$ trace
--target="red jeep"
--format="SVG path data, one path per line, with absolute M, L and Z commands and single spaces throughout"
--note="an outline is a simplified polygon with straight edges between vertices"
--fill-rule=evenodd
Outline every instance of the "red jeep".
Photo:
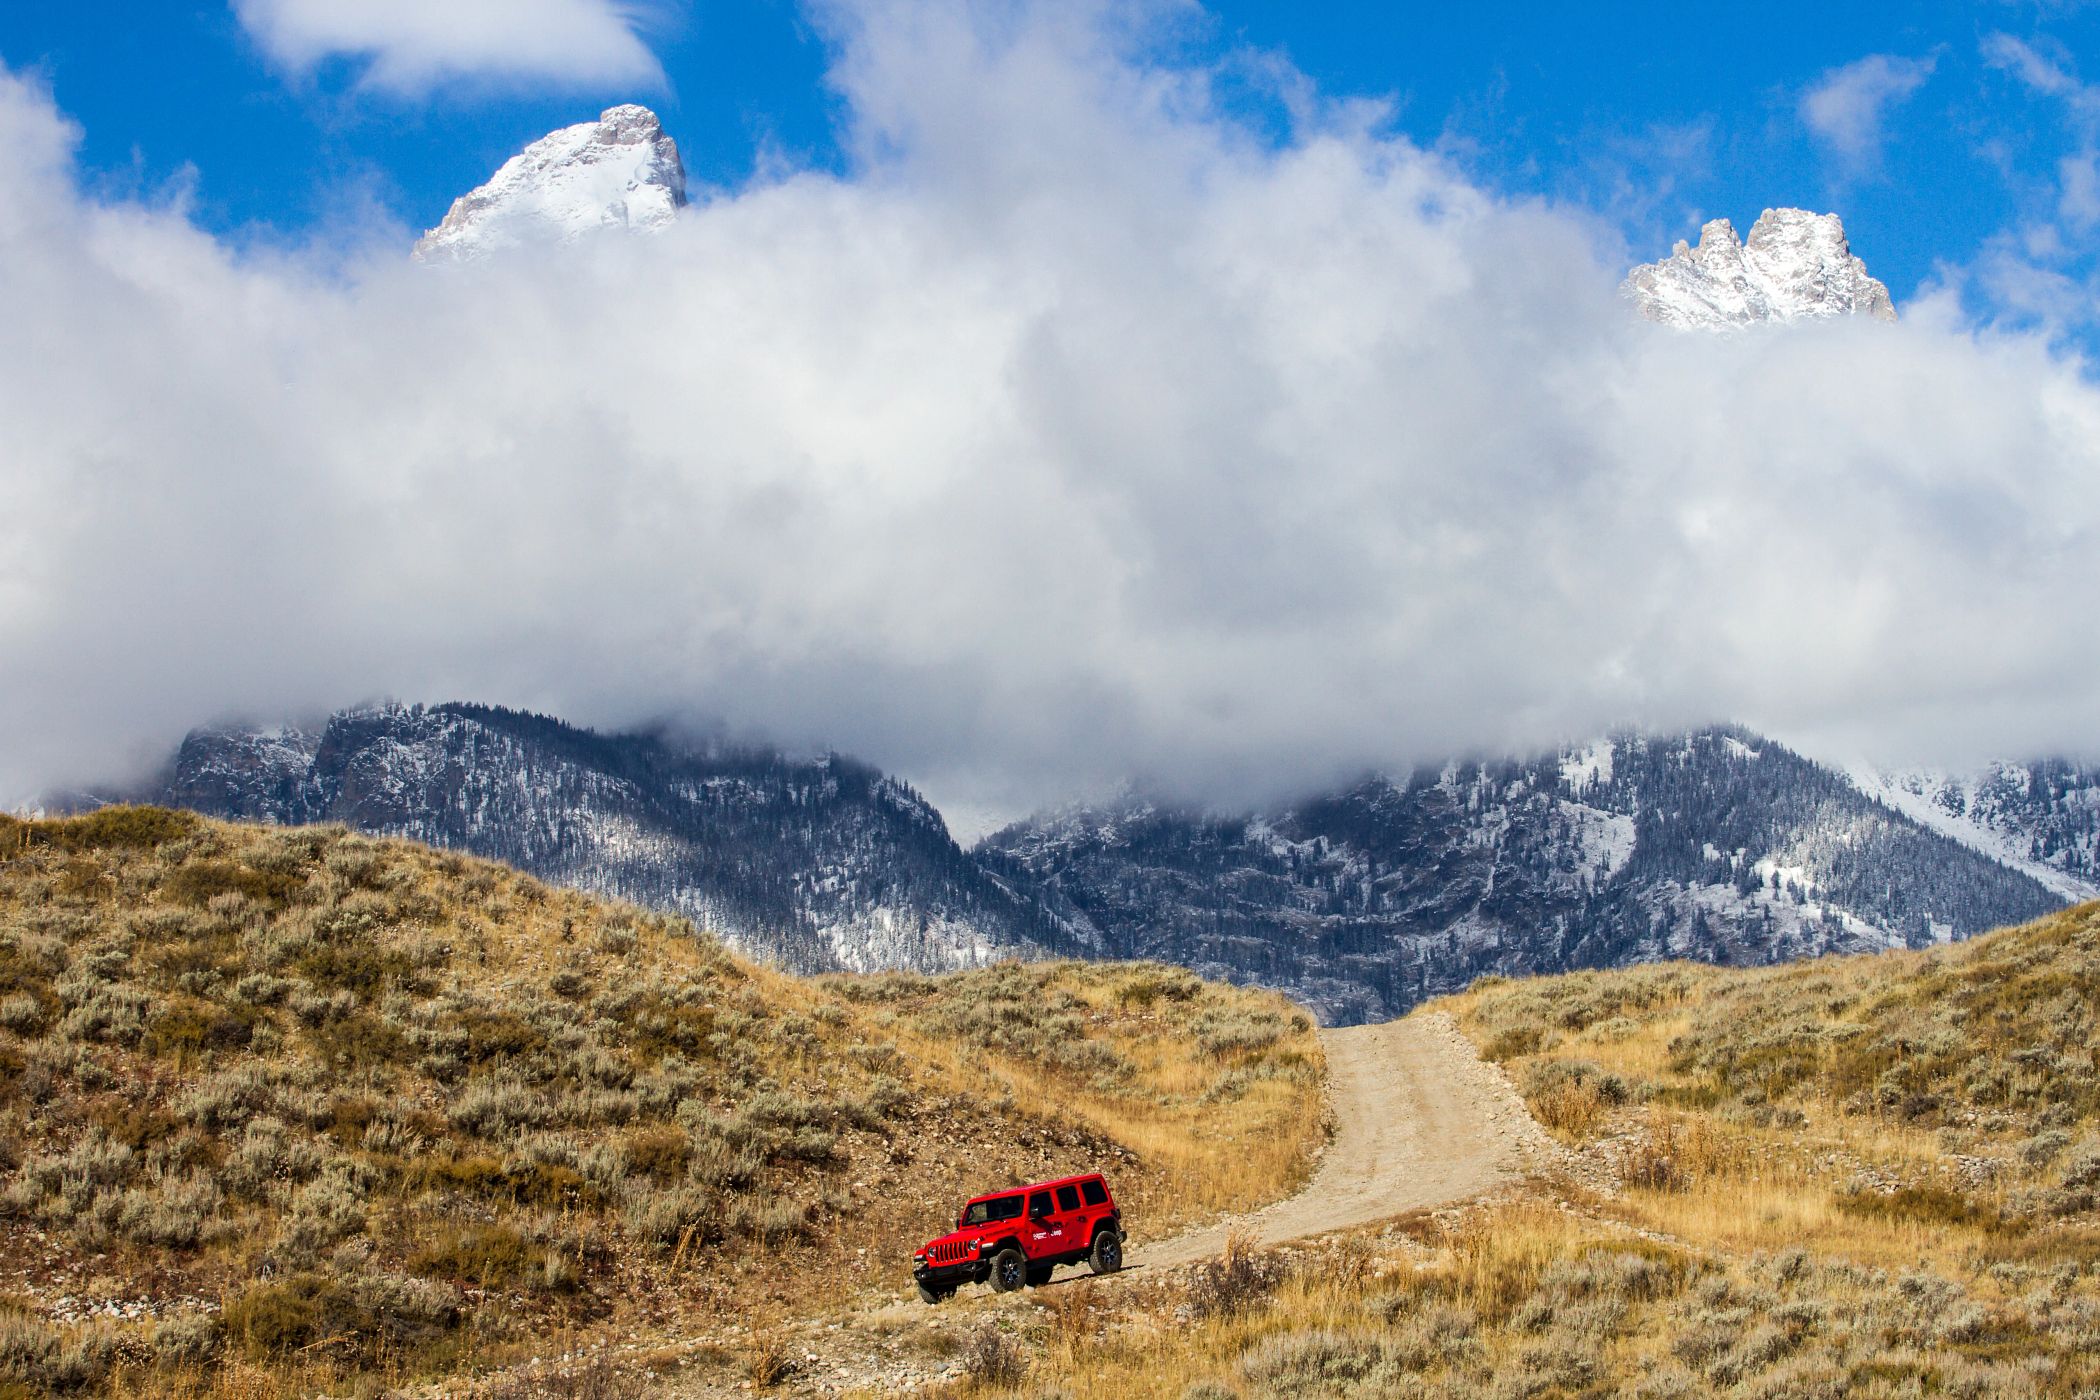
M 960 1214 L 956 1231 L 931 1241 L 914 1253 L 914 1275 L 921 1300 L 933 1305 L 952 1295 L 963 1282 L 989 1281 L 996 1292 L 1007 1292 L 1048 1282 L 1056 1265 L 1087 1262 L 1095 1274 L 1113 1273 L 1121 1267 L 1124 1230 L 1119 1211 L 1101 1174 L 1086 1174 L 993 1193 L 969 1200 Z

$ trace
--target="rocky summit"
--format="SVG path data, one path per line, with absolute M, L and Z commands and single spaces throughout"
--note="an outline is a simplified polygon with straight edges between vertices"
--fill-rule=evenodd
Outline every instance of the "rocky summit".
M 1622 285 L 1622 293 L 1649 319 L 1671 327 L 1722 330 L 1765 323 L 1860 314 L 1883 320 L 1897 319 L 1887 287 L 1869 274 L 1863 261 L 1852 253 L 1839 216 L 1787 208 L 1765 210 L 1743 240 L 1727 218 L 1706 222 L 1696 248 L 1680 240 L 1669 258 L 1635 268 Z
M 603 228 L 654 231 L 670 223 L 686 202 L 684 172 L 677 146 L 650 109 L 630 104 L 608 108 L 597 120 L 564 128 L 534 142 L 502 165 L 488 182 L 456 200 L 442 222 L 416 243 L 415 256 L 424 261 L 474 257 L 512 246 L 569 242 Z

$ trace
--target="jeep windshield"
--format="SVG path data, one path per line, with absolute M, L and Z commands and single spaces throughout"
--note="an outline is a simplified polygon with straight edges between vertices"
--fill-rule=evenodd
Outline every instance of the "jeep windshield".
M 1019 1218 L 1023 1210 L 1024 1197 L 1018 1194 L 973 1203 L 967 1206 L 961 1218 L 959 1228 L 968 1228 L 985 1224 Z

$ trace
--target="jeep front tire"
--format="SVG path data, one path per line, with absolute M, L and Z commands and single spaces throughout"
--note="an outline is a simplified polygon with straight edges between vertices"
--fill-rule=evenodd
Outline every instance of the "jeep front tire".
M 1094 1274 L 1099 1275 L 1114 1273 L 1122 1267 L 1123 1258 L 1121 1237 L 1114 1230 L 1104 1229 L 1096 1234 L 1089 1256 L 1089 1267 Z
M 1026 1260 L 1018 1247 L 1009 1245 L 996 1252 L 991 1262 L 989 1281 L 993 1291 L 1001 1293 L 1017 1291 L 1026 1283 L 1029 1270 Z
M 935 1305 L 946 1300 L 955 1291 L 953 1286 L 941 1287 L 931 1286 L 923 1282 L 916 1284 L 919 1297 L 927 1305 Z

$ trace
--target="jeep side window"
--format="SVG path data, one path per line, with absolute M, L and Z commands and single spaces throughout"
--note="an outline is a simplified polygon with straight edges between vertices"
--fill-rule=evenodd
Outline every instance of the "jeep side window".
M 1107 1202 L 1107 1193 L 1104 1185 L 1099 1179 L 1090 1179 L 1081 1183 L 1081 1191 L 1086 1204 L 1090 1206 L 1100 1206 Z
M 1067 1184 L 1056 1188 L 1058 1209 L 1062 1212 L 1077 1211 L 1080 1207 L 1080 1195 L 1077 1187 Z
M 1029 1199 L 1028 1215 L 1031 1219 L 1040 1220 L 1053 1214 L 1052 1196 L 1048 1191 L 1034 1193 Z

